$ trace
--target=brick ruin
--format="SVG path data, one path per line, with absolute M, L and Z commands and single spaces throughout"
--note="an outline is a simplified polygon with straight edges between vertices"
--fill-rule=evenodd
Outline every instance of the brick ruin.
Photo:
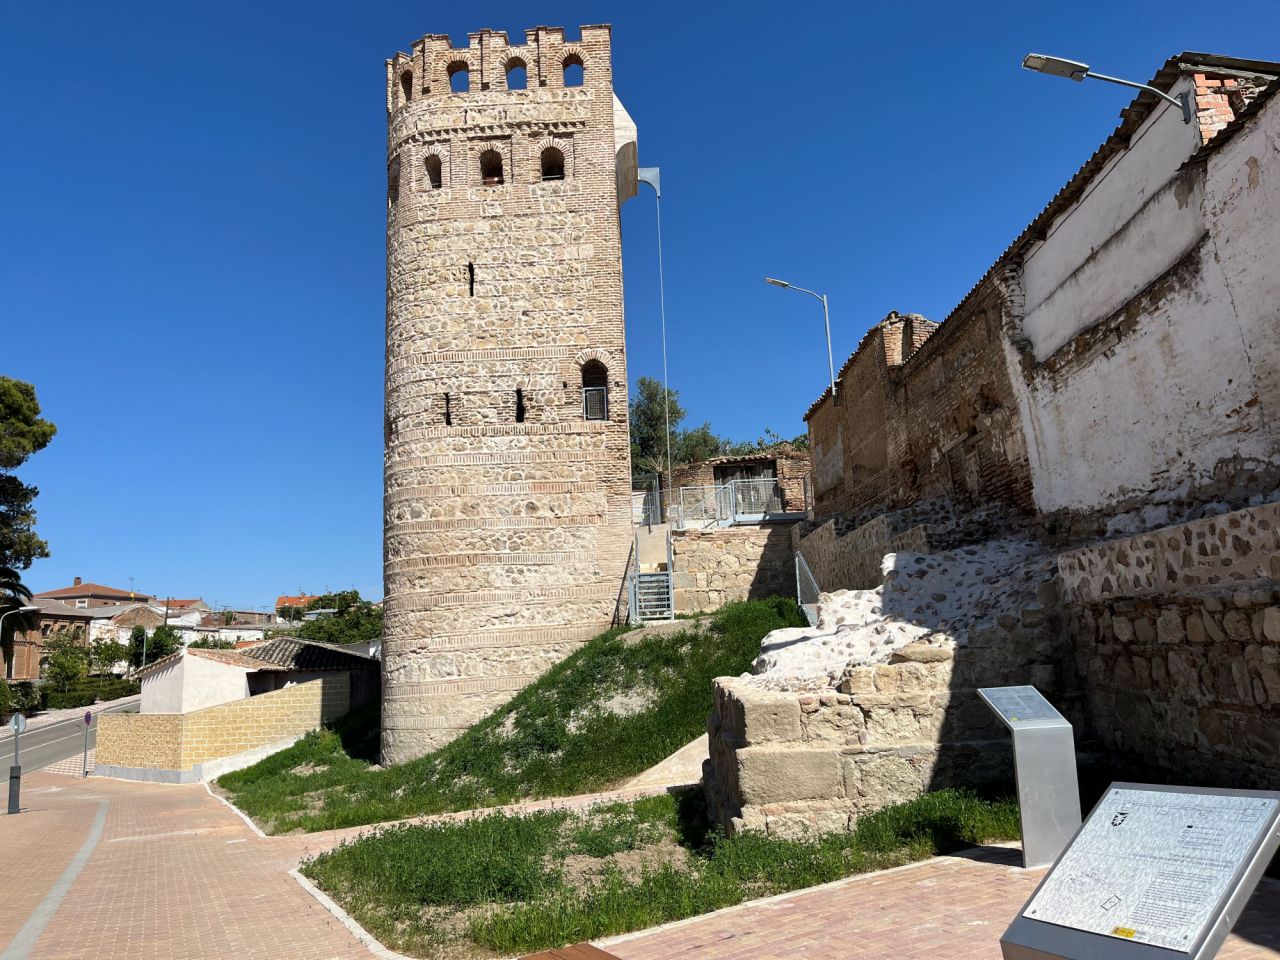
M 477 31 L 458 49 L 443 35 L 427 35 L 387 62 L 388 149 L 384 695 L 382 752 L 385 762 L 406 761 L 446 742 L 613 621 L 631 545 L 627 376 L 624 343 L 619 205 L 636 192 L 636 129 L 613 93 L 608 26 L 585 26 L 576 42 L 552 27 L 529 30 L 517 45 L 501 31 Z
M 846 829 L 864 812 L 942 785 L 1012 778 L 1007 737 L 974 695 L 977 686 L 1033 682 L 1071 718 L 1085 750 L 1148 765 L 1187 782 L 1280 787 L 1280 314 L 1280 105 L 1280 64 L 1186 53 L 1168 60 L 1151 84 L 1195 97 L 1195 121 L 1146 93 L 1122 112 L 1121 124 L 941 324 L 895 312 L 871 329 L 840 372 L 836 399 L 826 391 L 807 413 L 813 460 L 814 512 L 791 539 L 825 592 L 817 626 L 767 637 L 754 675 L 718 680 L 704 784 L 715 815 L 725 827 L 785 833 Z

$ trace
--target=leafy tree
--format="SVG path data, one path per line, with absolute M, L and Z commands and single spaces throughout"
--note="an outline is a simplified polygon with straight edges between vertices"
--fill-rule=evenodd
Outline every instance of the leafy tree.
M 284 605 L 277 609 L 277 615 L 282 619 L 288 622 L 295 622 L 301 619 L 305 611 L 302 607 L 291 605 Z
M 40 409 L 33 385 L 0 375 L 0 567 L 13 571 L 27 570 L 34 559 L 49 556 L 47 544 L 34 533 L 36 515 L 32 505 L 38 492 L 37 488 L 23 483 L 12 473 L 32 455 L 47 446 L 56 432 L 55 425 L 40 417 Z
M 662 386 L 658 381 L 647 377 L 639 377 L 631 398 L 629 412 L 632 462 L 635 468 L 647 472 L 664 473 L 667 468 L 666 440 L 667 418 L 664 414 L 664 408 L 669 417 L 672 434 L 672 455 L 675 456 L 676 444 L 675 434 L 687 413 L 677 402 L 678 392 Z
M 312 641 L 338 645 L 369 642 L 381 636 L 383 621 L 383 611 L 380 606 L 360 598 L 359 593 L 353 589 L 317 597 L 308 604 L 308 610 L 325 609 L 334 609 L 336 613 L 303 622 L 297 633 L 300 638 Z
M 129 661 L 132 667 L 136 669 L 149 665 L 164 657 L 176 652 L 182 648 L 181 636 L 175 628 L 167 625 L 157 627 L 149 636 L 143 626 L 135 626 L 131 632 L 129 644 Z
M 53 636 L 45 640 L 42 651 L 41 662 L 44 677 L 47 683 L 65 692 L 68 687 L 83 680 L 87 676 L 89 665 L 89 653 L 83 641 L 83 634 L 77 629 L 69 631 L 65 629 L 57 630 Z
M 118 664 L 127 660 L 129 656 L 129 647 L 115 639 L 92 644 L 89 649 L 89 663 L 92 670 L 99 675 L 107 674 Z
M 216 637 L 202 637 L 188 644 L 188 649 L 235 649 L 235 645 L 234 641 L 221 639 Z

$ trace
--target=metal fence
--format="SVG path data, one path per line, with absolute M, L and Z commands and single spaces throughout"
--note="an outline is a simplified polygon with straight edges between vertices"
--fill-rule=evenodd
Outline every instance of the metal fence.
M 678 529 L 695 529 L 736 524 L 758 523 L 769 517 L 783 514 L 782 490 L 774 479 L 731 481 L 723 485 L 679 487 L 673 505 L 675 515 L 668 518 Z

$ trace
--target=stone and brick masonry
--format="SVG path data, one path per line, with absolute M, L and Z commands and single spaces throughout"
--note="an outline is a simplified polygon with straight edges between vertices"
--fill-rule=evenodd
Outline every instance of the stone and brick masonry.
M 501 30 L 468 34 L 468 46 L 454 49 L 445 35 L 428 35 L 387 63 L 388 157 L 389 164 L 385 507 L 384 761 L 398 763 L 444 744 L 613 621 L 631 545 L 628 410 L 623 317 L 619 205 L 635 192 L 635 129 L 613 93 L 608 26 L 586 26 L 574 42 L 559 29 L 537 27 L 514 45 Z M 581 67 L 582 86 L 565 86 L 566 72 Z M 584 404 L 584 387 L 607 387 L 607 401 L 596 393 Z M 528 87 L 510 90 L 508 80 L 524 75 Z

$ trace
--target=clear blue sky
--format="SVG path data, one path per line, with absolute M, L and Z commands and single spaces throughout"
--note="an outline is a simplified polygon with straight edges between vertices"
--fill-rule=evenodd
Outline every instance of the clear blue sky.
M 615 88 L 639 127 L 641 163 L 663 169 L 670 376 L 691 417 L 735 438 L 802 431 L 801 416 L 827 379 L 819 306 L 809 298 L 763 286 L 766 273 L 829 293 L 837 366 L 869 326 L 893 308 L 941 320 L 1115 124 L 1129 93 L 1101 83 L 1074 84 L 1021 71 L 1020 56 L 1032 49 L 1089 61 L 1102 71 L 1145 80 L 1176 50 L 1280 58 L 1280 7 L 1212 8 L 1200 3 L 670 3 L 622 4 L 258 2 L 213 4 L 8 3 L 0 16 L 3 163 L 0 174 L 0 326 L 6 337 L 0 372 L 33 382 L 59 436 L 21 472 L 40 487 L 39 528 L 54 552 L 27 574 L 34 589 L 62 586 L 75 577 L 240 606 L 268 605 L 279 592 L 351 587 L 380 597 L 385 167 L 384 59 L 426 32 L 447 33 L 463 44 L 467 30 L 613 22 Z M 660 374 L 652 194 L 646 192 L 623 209 L 630 376 Z

